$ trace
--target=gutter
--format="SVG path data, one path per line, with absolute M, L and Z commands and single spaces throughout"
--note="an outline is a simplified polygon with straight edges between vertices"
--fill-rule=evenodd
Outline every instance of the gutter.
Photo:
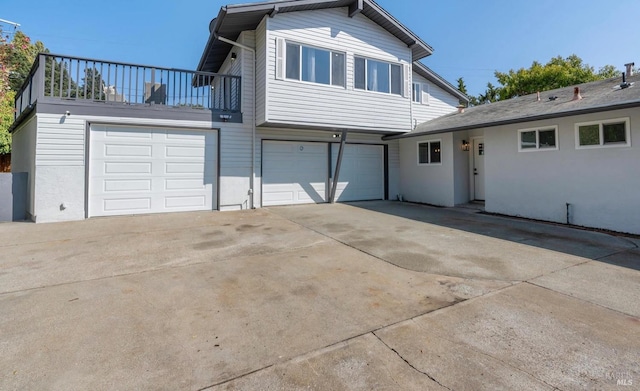
M 402 139 L 434 134 L 448 133 L 458 131 L 469 130 L 521 123 L 531 122 L 535 121 L 580 115 L 632 108 L 640 106 L 640 101 L 636 101 L 607 106 L 599 106 L 572 111 L 559 112 L 555 113 L 539 115 L 529 117 L 508 119 L 499 121 L 474 124 L 421 132 L 412 132 L 399 135 L 382 136 L 383 141 Z

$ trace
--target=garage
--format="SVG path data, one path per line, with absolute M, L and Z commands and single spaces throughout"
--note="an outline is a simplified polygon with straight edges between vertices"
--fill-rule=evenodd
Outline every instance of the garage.
M 336 192 L 336 200 L 340 202 L 374 200 L 380 200 L 384 199 L 384 146 L 380 145 L 350 144 L 346 143 Z M 332 144 L 332 170 L 335 170 L 339 149 L 339 144 Z
M 328 144 L 320 142 L 265 141 L 262 146 L 262 206 L 268 206 L 319 203 L 328 202 Z
M 303 204 L 328 202 L 330 191 L 330 177 L 335 169 L 339 150 L 339 144 L 319 142 L 270 141 L 264 140 L 262 150 L 262 206 L 269 206 Z M 336 195 L 336 200 L 340 202 L 384 199 L 384 145 L 346 144 L 342 164 Z M 328 166 L 331 159 L 331 167 Z
M 90 162 L 88 184 L 89 217 L 186 211 L 212 210 L 217 208 L 217 132 L 161 128 L 128 127 L 107 125 L 91 125 L 89 154 Z

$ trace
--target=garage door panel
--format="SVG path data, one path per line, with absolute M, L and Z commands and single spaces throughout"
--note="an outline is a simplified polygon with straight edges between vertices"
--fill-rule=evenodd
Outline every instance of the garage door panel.
M 217 172 L 217 148 L 215 142 L 217 138 L 216 133 L 197 131 L 106 126 L 91 126 L 91 136 L 89 194 L 89 215 L 93 216 L 197 210 L 213 210 L 215 203 L 215 176 Z
M 378 200 L 384 198 L 384 147 L 380 145 L 368 145 L 346 144 L 345 147 L 338 184 L 336 191 L 336 200 L 344 202 L 349 201 Z M 339 144 L 332 144 L 332 170 L 334 170 L 337 163 L 337 159 L 339 152 Z
M 263 145 L 262 184 L 262 206 L 301 204 L 327 202 L 326 194 L 328 183 L 328 143 L 321 143 L 278 141 L 265 141 Z

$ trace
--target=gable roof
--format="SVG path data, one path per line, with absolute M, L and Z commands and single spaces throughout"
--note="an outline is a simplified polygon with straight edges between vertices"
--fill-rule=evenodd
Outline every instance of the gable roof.
M 600 112 L 636 107 L 640 107 L 640 74 L 631 76 L 626 82 L 636 83 L 629 88 L 621 89 L 622 78 L 614 78 L 546 91 L 540 93 L 541 98 L 538 102 L 536 93 L 493 103 L 467 108 L 463 113 L 456 112 L 442 116 L 418 125 L 412 132 L 400 135 L 385 136 L 385 140 L 413 137 L 423 135 L 475 129 L 576 115 Z M 574 95 L 574 87 L 579 87 L 582 100 L 572 100 Z M 555 100 L 548 99 L 557 96 Z
M 414 72 L 432 82 L 441 88 L 462 100 L 469 103 L 469 97 L 460 91 L 454 86 L 432 70 L 430 68 L 418 61 L 413 62 L 413 70 Z
M 210 35 L 197 69 L 199 71 L 217 72 L 231 49 L 231 45 L 215 39 L 219 36 L 235 41 L 243 30 L 255 30 L 265 16 L 280 13 L 333 8 L 347 7 L 354 12 L 359 12 L 376 23 L 410 47 L 414 61 L 433 54 L 433 49 L 381 7 L 372 0 L 273 0 L 263 2 L 222 6 L 217 17 L 210 22 Z

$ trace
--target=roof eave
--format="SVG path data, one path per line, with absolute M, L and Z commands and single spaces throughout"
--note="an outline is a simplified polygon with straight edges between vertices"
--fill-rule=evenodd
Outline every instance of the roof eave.
M 640 107 L 640 101 L 633 101 L 631 102 L 625 102 L 613 105 L 601 106 L 592 107 L 578 110 L 569 111 L 530 116 L 521 118 L 515 118 L 498 121 L 488 122 L 441 129 L 431 131 L 419 132 L 411 132 L 400 135 L 383 136 L 383 140 L 392 140 L 410 138 L 434 134 L 438 134 L 492 127 L 550 119 L 595 113 L 638 107 Z
M 450 92 L 456 96 L 461 100 L 469 103 L 469 97 L 442 77 L 426 66 L 418 61 L 414 61 L 414 69 L 417 73 L 438 85 L 440 87 Z

